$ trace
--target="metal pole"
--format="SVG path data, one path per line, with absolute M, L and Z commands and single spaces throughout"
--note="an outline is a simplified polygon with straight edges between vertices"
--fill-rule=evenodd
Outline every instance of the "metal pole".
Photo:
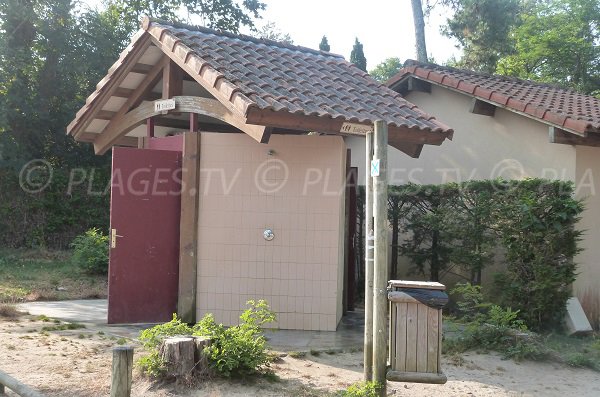
M 374 161 L 378 163 L 378 175 L 373 177 L 373 201 L 375 248 L 374 253 L 373 298 L 374 302 L 373 319 L 374 334 L 373 339 L 373 379 L 383 387 L 378 391 L 380 396 L 386 396 L 387 339 L 387 266 L 388 234 L 387 201 L 388 192 L 387 185 L 387 152 L 388 128 L 384 121 L 376 121 L 374 125 Z
M 371 174 L 371 161 L 373 157 L 373 132 L 366 132 L 366 139 L 365 197 L 365 298 L 365 324 L 364 347 L 364 381 L 373 381 L 373 256 L 374 245 L 373 240 L 373 186 Z

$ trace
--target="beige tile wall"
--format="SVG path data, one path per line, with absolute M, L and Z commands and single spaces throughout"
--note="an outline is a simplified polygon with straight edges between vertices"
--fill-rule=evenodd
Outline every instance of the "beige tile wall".
M 201 162 L 198 263 L 197 318 L 209 312 L 213 313 L 217 321 L 229 325 L 236 324 L 247 299 L 266 299 L 278 316 L 276 327 L 284 329 L 335 330 L 342 313 L 343 252 L 345 145 L 341 137 L 311 136 L 272 136 L 269 144 L 259 144 L 245 134 L 223 134 L 203 133 L 201 139 Z M 263 231 L 268 228 L 274 231 L 275 237 L 271 242 L 263 239 Z

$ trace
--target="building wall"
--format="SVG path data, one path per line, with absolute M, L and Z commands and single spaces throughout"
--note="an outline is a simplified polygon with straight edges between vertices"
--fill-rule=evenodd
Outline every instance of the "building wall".
M 342 138 L 314 136 L 272 136 L 269 144 L 259 144 L 245 134 L 221 134 L 203 133 L 201 139 L 200 211 L 199 215 L 197 318 L 209 312 L 215 315 L 216 321 L 228 325 L 236 324 L 247 300 L 266 299 L 278 316 L 276 327 L 284 329 L 335 330 L 342 313 L 343 245 L 344 227 L 344 183 L 346 149 Z M 263 230 L 271 228 L 276 236 L 271 242 L 263 239 Z
M 577 196 L 584 200 L 585 209 L 579 225 L 584 234 L 581 244 L 582 251 L 576 259 L 579 275 L 574 285 L 574 292 L 582 304 L 589 319 L 597 328 L 600 324 L 600 240 L 600 196 L 598 190 L 600 186 L 600 148 L 577 146 L 577 165 L 576 169 L 577 179 Z

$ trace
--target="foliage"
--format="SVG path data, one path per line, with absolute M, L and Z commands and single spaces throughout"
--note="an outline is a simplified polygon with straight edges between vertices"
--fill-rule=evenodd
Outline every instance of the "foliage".
M 495 71 L 498 61 L 501 57 L 509 54 L 512 48 L 510 38 L 511 29 L 519 24 L 519 14 L 521 10 L 521 0 L 442 0 L 442 4 L 451 8 L 454 13 L 448 20 L 442 31 L 447 36 L 457 39 L 463 48 L 463 56 L 457 66 L 491 73 Z
M 514 42 L 514 50 L 499 60 L 497 73 L 570 87 L 587 94 L 600 95 L 600 48 L 598 44 L 600 37 L 600 3 L 592 0 L 552 0 L 536 2 L 522 14 L 520 24 L 513 29 L 511 35 Z
M 485 302 L 480 285 L 473 285 L 469 283 L 457 283 L 451 292 L 453 300 L 456 304 L 456 310 L 457 314 L 462 320 L 467 322 L 474 321 L 478 321 L 491 306 L 490 302 Z
M 367 382 L 358 382 L 351 385 L 345 390 L 342 391 L 337 394 L 340 397 L 375 397 L 379 396 L 379 391 L 383 387 L 374 381 L 369 381 Z
M 329 45 L 327 37 L 324 35 L 322 38 L 320 43 L 319 44 L 319 50 L 329 52 L 330 50 L 330 45 Z
M 355 42 L 352 50 L 350 56 L 350 62 L 354 64 L 361 70 L 367 73 L 367 61 L 364 54 L 363 47 L 362 43 L 359 42 L 358 38 L 355 38 Z
M 109 237 L 96 228 L 91 228 L 83 234 L 76 237 L 71 246 L 73 249 L 73 255 L 72 260 L 77 264 L 90 273 L 105 274 L 108 272 L 109 257 Z
M 240 325 L 227 328 L 221 324 L 216 323 L 212 314 L 207 314 L 193 329 L 195 335 L 207 336 L 212 339 L 211 345 L 206 348 L 209 359 L 219 373 L 224 377 L 253 375 L 261 368 L 268 365 L 270 360 L 266 350 L 266 340 L 261 332 L 261 327 L 276 320 L 275 314 L 270 310 L 266 301 L 262 300 L 256 302 L 251 300 L 247 303 L 250 307 L 240 315 Z
M 219 374 L 226 377 L 252 375 L 270 363 L 271 359 L 266 350 L 266 340 L 261 332 L 261 327 L 274 321 L 276 317 L 265 300 L 254 301 L 247 301 L 249 308 L 240 315 L 240 324 L 236 326 L 226 327 L 222 324 L 217 324 L 212 314 L 205 315 L 198 323 L 191 327 L 181 321 L 175 314 L 170 322 L 152 327 L 141 332 L 139 340 L 149 354 L 138 360 L 137 364 L 145 374 L 154 377 L 158 377 L 164 374 L 165 364 L 159 353 L 159 347 L 162 341 L 169 336 L 184 335 L 190 335 L 203 336 L 211 338 L 211 345 L 204 349 L 209 361 Z
M 380 82 L 384 83 L 400 71 L 402 64 L 399 58 L 393 57 L 385 60 L 379 64 L 372 70 L 369 73 L 374 79 Z
M 502 203 L 497 212 L 497 219 L 499 235 L 505 251 L 507 271 L 497 276 L 495 282 L 497 287 L 496 298 L 501 305 L 520 309 L 522 317 L 530 328 L 537 330 L 553 327 L 561 323 L 565 313 L 566 302 L 571 293 L 570 287 L 576 276 L 576 266 L 572 258 L 580 251 L 578 244 L 582 232 L 574 228 L 584 207 L 580 201 L 573 198 L 573 183 L 567 182 L 532 179 L 531 180 L 506 182 Z
M 262 39 L 272 40 L 275 41 L 291 45 L 294 44 L 291 37 L 288 33 L 284 33 L 278 29 L 277 25 L 273 22 L 268 22 L 259 29 L 258 28 L 257 36 Z

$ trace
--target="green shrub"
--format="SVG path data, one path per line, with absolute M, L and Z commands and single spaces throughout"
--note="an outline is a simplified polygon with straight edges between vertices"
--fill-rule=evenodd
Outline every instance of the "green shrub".
M 73 241 L 71 245 L 73 249 L 73 261 L 89 273 L 104 274 L 108 272 L 109 255 L 108 251 L 109 238 L 96 228 L 91 228 L 83 234 L 76 237 Z
M 145 349 L 150 353 L 139 359 L 137 364 L 144 374 L 153 377 L 161 377 L 165 371 L 165 364 L 159 353 L 160 344 L 166 337 L 181 335 L 189 335 L 211 337 L 211 345 L 204 349 L 210 364 L 219 374 L 226 377 L 251 375 L 259 371 L 270 363 L 271 359 L 266 349 L 266 341 L 261 331 L 261 326 L 275 321 L 276 317 L 265 300 L 246 302 L 250 307 L 240 315 L 240 325 L 229 327 L 216 323 L 212 314 L 206 314 L 193 328 L 184 323 L 174 314 L 171 321 L 142 331 L 139 339 Z
M 240 376 L 252 375 L 270 362 L 266 349 L 266 340 L 262 334 L 261 327 L 266 324 L 273 322 L 276 318 L 275 314 L 270 310 L 266 301 L 262 300 L 256 302 L 252 300 L 247 302 L 250 307 L 241 314 L 239 325 L 227 328 L 221 324 L 216 323 L 212 314 L 208 314 L 198 323 L 194 327 L 194 334 L 212 338 L 212 344 L 206 348 L 209 360 L 217 371 L 223 376 L 228 377 L 235 375 Z
M 373 381 L 368 382 L 361 382 L 355 383 L 350 386 L 345 390 L 341 391 L 338 395 L 341 397 L 378 397 L 379 393 L 377 392 L 382 388 L 378 383 Z

